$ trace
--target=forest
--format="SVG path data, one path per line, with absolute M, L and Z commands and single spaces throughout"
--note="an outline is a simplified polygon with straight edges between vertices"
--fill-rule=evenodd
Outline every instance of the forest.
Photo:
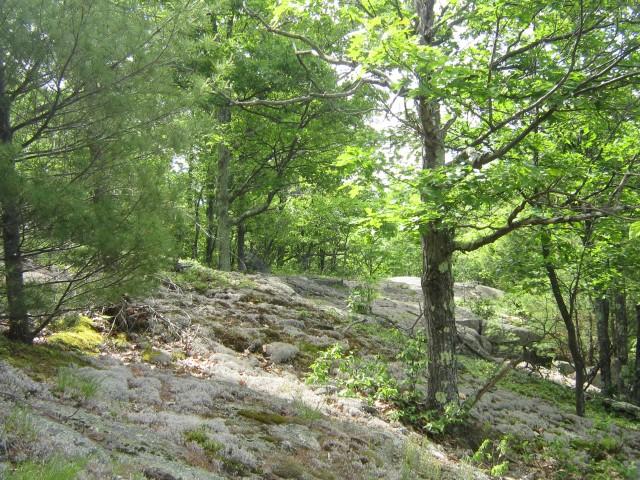
M 0 0 L 0 378 L 0 478 L 185 478 L 637 478 L 640 467 L 640 136 L 640 6 L 633 0 L 446 0 Z M 47 388 L 63 412 L 60 425 L 108 410 L 98 391 L 108 382 L 85 373 L 111 351 L 125 366 L 134 361 L 186 373 L 193 373 L 193 361 L 221 351 L 193 354 L 202 337 L 293 370 L 304 384 L 336 389 L 420 437 L 379 462 L 397 473 L 342 469 L 349 462 L 302 471 L 291 459 L 268 467 L 208 427 L 185 429 L 179 443 L 200 473 L 165 464 L 118 473 L 116 468 L 61 461 L 66 454 L 43 453 L 24 442 L 44 407 L 28 397 Z M 501 430 L 478 412 L 499 389 L 562 405 L 574 423 L 592 433 L 547 443 Z M 473 464 L 472 474 L 429 463 L 423 440 L 441 445 L 456 464 Z M 301 428 L 328 419 L 295 398 Z M 237 415 L 267 425 L 271 436 L 282 419 L 257 417 L 245 406 Z M 341 331 L 329 342 L 299 340 L 312 331 Z M 226 299 L 196 310 L 185 298 Z M 266 303 L 271 307 L 249 319 L 244 311 Z M 279 325 L 294 310 L 297 324 Z M 588 457 L 577 467 L 567 459 L 576 455 Z M 37 382 L 24 396 L 18 383 Z M 391 373 L 397 362 L 402 372 L 400 380 Z M 97 334 L 98 344 L 85 348 Z

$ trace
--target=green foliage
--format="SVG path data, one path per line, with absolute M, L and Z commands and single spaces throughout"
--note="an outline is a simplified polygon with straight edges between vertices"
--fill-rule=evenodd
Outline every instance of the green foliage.
M 310 372 L 307 376 L 306 382 L 310 384 L 326 385 L 330 381 L 332 370 L 338 363 L 338 361 L 344 359 L 344 348 L 341 344 L 337 343 L 335 345 L 320 353 L 313 363 L 309 366 Z
M 42 480 L 75 480 L 85 467 L 87 463 L 87 459 L 70 459 L 59 456 L 55 456 L 44 461 L 32 460 L 19 464 L 13 471 L 8 474 L 5 480 L 31 480 L 35 479 Z
M 376 285 L 365 280 L 365 283 L 361 285 L 357 285 L 350 293 L 347 300 L 347 307 L 350 312 L 360 314 L 370 314 L 372 311 L 372 306 L 374 301 L 378 295 Z
M 306 378 L 308 383 L 324 385 L 330 383 L 335 384 L 342 396 L 361 396 L 370 403 L 379 400 L 389 403 L 395 407 L 391 417 L 415 428 L 436 435 L 443 434 L 453 426 L 462 424 L 467 420 L 468 408 L 453 403 L 446 405 L 443 412 L 424 410 L 424 399 L 417 387 L 423 380 L 426 367 L 424 334 L 419 333 L 413 338 L 404 340 L 404 346 L 397 357 L 403 364 L 406 380 L 400 384 L 389 374 L 386 361 L 377 356 L 362 358 L 350 353 L 346 353 L 340 344 L 336 344 L 318 355 L 316 359 L 309 367 L 310 371 Z
M 327 384 L 332 379 L 331 375 L 335 369 L 336 376 L 332 378 L 336 383 L 340 394 L 346 396 L 352 396 L 361 395 L 370 401 L 377 400 L 392 400 L 398 396 L 398 387 L 396 383 L 391 377 L 384 362 L 378 357 L 363 359 L 350 353 L 346 355 L 341 344 L 335 344 L 334 346 L 321 353 L 309 367 L 311 371 L 307 377 L 307 382 L 314 384 Z
M 502 476 L 508 472 L 509 468 L 509 461 L 505 459 L 510 450 L 511 437 L 505 435 L 497 442 L 490 439 L 485 439 L 478 448 L 471 458 L 472 462 L 479 465 L 485 466 L 488 470 L 491 476 Z

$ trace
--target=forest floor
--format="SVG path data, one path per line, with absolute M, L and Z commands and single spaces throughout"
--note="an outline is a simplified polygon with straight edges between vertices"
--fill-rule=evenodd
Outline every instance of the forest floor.
M 595 395 L 590 401 L 586 419 L 573 415 L 571 389 L 522 370 L 511 373 L 475 406 L 465 424 L 454 427 L 449 433 L 426 435 L 398 421 L 397 408 L 385 401 L 349 396 L 331 380 L 332 370 L 323 370 L 317 358 L 337 344 L 359 358 L 386 362 L 384 371 L 400 380 L 407 375 L 398 356 L 406 342 L 398 337 L 398 329 L 409 331 L 415 322 L 419 296 L 416 279 L 397 278 L 381 282 L 371 314 L 352 315 L 347 308 L 356 283 L 323 278 L 228 274 L 193 267 L 180 274 L 170 274 L 152 297 L 130 301 L 101 315 L 88 312 L 72 324 L 60 325 L 39 344 L 29 348 L 0 340 L 0 479 L 115 479 L 198 480 L 227 478 L 276 479 L 412 479 L 553 478 L 639 478 L 640 424 L 608 412 Z M 471 396 L 497 368 L 491 361 L 460 355 L 461 395 Z M 459 286 L 457 296 L 494 295 L 485 287 Z M 325 381 L 309 384 L 309 371 Z M 462 320 L 473 321 L 464 309 L 460 310 Z

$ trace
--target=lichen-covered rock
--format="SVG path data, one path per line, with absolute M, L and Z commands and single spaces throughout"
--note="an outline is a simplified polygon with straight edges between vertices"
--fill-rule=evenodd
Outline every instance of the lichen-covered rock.
M 282 342 L 274 342 L 263 346 L 263 350 L 265 354 L 269 357 L 272 362 L 277 363 L 285 363 L 291 361 L 299 352 L 299 348 L 294 345 Z

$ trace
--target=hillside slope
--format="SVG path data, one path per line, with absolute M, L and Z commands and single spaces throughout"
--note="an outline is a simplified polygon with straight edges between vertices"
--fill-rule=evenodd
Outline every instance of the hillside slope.
M 194 267 L 167 279 L 153 297 L 123 304 L 54 334 L 32 349 L 5 342 L 0 345 L 0 418 L 2 422 L 0 477 L 11 478 L 102 478 L 193 479 L 246 478 L 353 479 L 487 479 L 492 466 L 508 462 L 507 477 L 533 479 L 566 469 L 561 457 L 581 452 L 582 458 L 572 458 L 580 471 L 598 472 L 591 467 L 596 454 L 603 457 L 597 462 L 616 462 L 613 476 L 592 478 L 616 478 L 625 467 L 631 476 L 640 448 L 640 433 L 630 422 L 583 419 L 570 414 L 570 390 L 519 373 L 484 397 L 472 412 L 471 424 L 433 441 L 393 419 L 398 417 L 390 403 L 343 395 L 329 377 L 322 386 L 304 381 L 318 355 L 335 345 L 364 359 L 389 359 L 389 372 L 400 380 L 406 374 L 397 358 L 400 343 L 392 330 L 412 327 L 418 307 L 415 282 L 404 279 L 383 282 L 371 315 L 349 315 L 346 304 L 355 284 L 327 279 L 224 274 Z M 493 370 L 491 363 L 461 356 L 462 392 L 470 396 Z M 509 435 L 509 452 L 471 458 L 485 438 L 496 444 Z M 533 387 L 547 395 L 546 400 L 525 395 Z

